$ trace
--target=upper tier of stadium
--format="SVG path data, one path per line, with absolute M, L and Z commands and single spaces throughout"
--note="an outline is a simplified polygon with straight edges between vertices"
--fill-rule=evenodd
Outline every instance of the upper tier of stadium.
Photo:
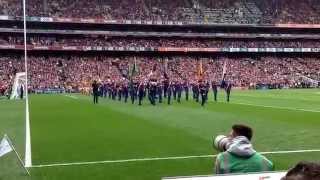
M 115 20 L 135 20 L 170 21 L 184 21 L 201 23 L 201 22 L 237 24 L 320 24 L 320 1 L 316 0 L 306 0 L 302 1 L 296 0 L 229 0 L 139 0 L 79 0 L 75 1 L 71 0 L 56 0 L 52 1 L 42 0 L 26 0 L 27 16 L 52 17 L 77 18 L 89 18 Z M 0 3 L 0 15 L 17 17 L 22 15 L 22 0 L 2 0 Z

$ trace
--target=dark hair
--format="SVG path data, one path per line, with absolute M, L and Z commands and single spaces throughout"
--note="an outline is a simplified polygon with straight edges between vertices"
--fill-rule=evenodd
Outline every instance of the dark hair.
M 251 128 L 248 126 L 240 124 L 236 124 L 232 126 L 232 128 L 234 132 L 235 134 L 236 132 L 236 135 L 240 136 L 244 136 L 248 138 L 248 140 L 251 140 L 253 135 L 253 131 L 252 128 Z
M 281 179 L 282 180 L 319 180 L 320 178 L 320 164 L 316 163 L 308 162 L 300 162 L 293 168 L 287 172 L 286 176 Z

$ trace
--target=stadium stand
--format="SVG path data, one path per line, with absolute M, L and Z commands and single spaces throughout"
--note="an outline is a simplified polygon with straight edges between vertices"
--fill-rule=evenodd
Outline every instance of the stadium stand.
M 320 22 L 320 4 L 317 0 L 299 1 L 281 1 L 224 0 L 179 0 L 175 1 L 163 0 L 135 0 L 134 3 L 128 0 L 90 1 L 78 0 L 80 1 L 60 0 L 51 1 L 43 0 L 28 0 L 27 5 L 28 16 L 38 16 L 45 17 L 41 23 L 35 24 L 29 23 L 30 30 L 35 31 L 27 37 L 28 50 L 42 52 L 38 55 L 32 52 L 29 58 L 29 67 L 31 84 L 29 88 L 33 90 L 44 88 L 63 88 L 77 91 L 82 88 L 90 85 L 90 80 L 98 78 L 105 82 L 109 78 L 119 81 L 128 74 L 129 65 L 133 63 L 133 56 L 126 51 L 133 53 L 140 68 L 138 79 L 144 79 L 154 67 L 158 67 L 159 74 L 164 61 L 168 60 L 171 78 L 180 80 L 191 76 L 190 81 L 196 81 L 197 67 L 203 61 L 204 76 L 208 80 L 220 81 L 224 62 L 228 62 L 228 79 L 233 82 L 235 86 L 245 88 L 256 88 L 261 85 L 266 85 L 270 88 L 301 87 L 307 87 L 306 79 L 318 81 L 320 72 L 318 55 L 320 44 L 317 30 L 286 31 L 282 29 L 267 29 L 268 36 L 264 34 L 266 29 L 253 29 L 239 28 L 229 29 L 229 25 L 236 24 L 272 24 L 287 23 L 316 24 Z M 70 21 L 68 26 L 59 24 L 50 25 L 46 24 L 47 18 L 88 18 L 114 20 L 186 21 L 199 23 L 223 23 L 226 27 L 222 29 L 200 29 L 196 32 L 181 25 L 179 34 L 169 38 L 170 33 L 178 31 L 172 26 L 165 29 L 153 29 L 143 32 L 143 27 L 124 28 L 116 26 L 108 27 L 109 33 L 116 29 L 120 35 L 90 34 L 107 27 L 97 25 L 93 27 L 85 25 L 75 27 L 76 22 Z M 0 46 L 1 54 L 5 51 L 23 50 L 23 38 L 21 33 L 16 33 L 20 30 L 19 21 L 1 24 L 0 35 Z M 9 89 L 15 72 L 21 71 L 22 57 L 14 53 L 5 53 L 1 58 L 1 89 Z M 0 1 L 0 15 L 16 17 L 22 16 L 21 2 L 17 0 Z M 205 34 L 206 38 L 198 38 L 195 33 Z M 241 33 L 247 33 L 248 38 L 241 38 Z M 105 51 L 111 51 L 113 55 L 105 55 Z M 60 32 L 45 33 L 53 29 Z M 171 47 L 173 54 L 165 52 Z M 310 38 L 298 37 L 300 33 Z M 214 37 L 206 33 L 216 33 Z M 181 34 L 191 36 L 186 39 Z M 225 38 L 215 38 L 221 34 Z M 196 54 L 186 54 L 186 52 L 196 52 Z M 235 53 L 246 52 L 240 56 Z M 78 33 L 84 29 L 86 33 Z M 123 34 L 131 33 L 130 37 Z M 79 56 L 80 50 L 84 55 Z M 261 38 L 254 38 L 257 34 Z M 92 69 L 99 69 L 95 73 Z M 56 52 L 63 49 L 65 52 Z
M 144 82 L 152 76 L 161 82 L 170 81 L 189 84 L 196 84 L 202 80 L 207 83 L 216 81 L 219 86 L 225 80 L 237 89 L 276 89 L 320 87 L 320 0 L 314 0 L 195 0 L 82 0 L 27 0 L 28 32 L 27 40 L 28 90 L 32 93 L 40 93 L 46 90 L 58 90 L 55 92 L 83 92 L 91 89 L 93 80 L 97 80 L 103 84 L 110 82 L 120 86 L 128 83 L 130 78 L 139 82 Z M 24 43 L 22 24 L 22 5 L 21 0 L 0 0 L 0 96 L 8 95 L 11 91 L 16 73 L 24 71 L 25 59 L 23 55 Z M 130 76 L 134 63 L 137 73 L 134 77 Z
M 221 80 L 222 70 L 225 61 L 228 69 L 227 79 L 233 82 L 236 87 L 249 88 L 256 88 L 261 85 L 266 85 L 271 88 L 307 87 L 308 85 L 299 77 L 302 75 L 311 78 L 320 80 L 320 66 L 319 59 L 313 58 L 301 58 L 275 57 L 269 56 L 253 58 L 222 57 L 179 56 L 170 56 L 166 57 L 156 56 L 103 56 L 99 55 L 83 56 L 70 56 L 66 55 L 60 56 L 33 56 L 29 57 L 29 66 L 28 64 L 29 78 L 31 83 L 29 87 L 33 92 L 38 89 L 51 88 L 61 88 L 72 91 L 79 91 L 86 87 L 90 87 L 92 79 L 100 79 L 103 83 L 109 79 L 118 82 L 122 81 L 128 74 L 129 67 L 135 60 L 139 69 L 138 80 L 145 80 L 152 70 L 163 79 L 163 68 L 165 61 L 168 61 L 168 73 L 172 79 L 180 81 L 187 79 L 191 82 L 197 82 L 198 65 L 201 60 L 205 79 L 217 81 Z M 0 59 L 4 66 L 1 77 L 5 80 L 6 86 L 8 86 L 14 72 L 22 68 L 21 59 L 14 57 L 7 57 Z
M 179 0 L 175 1 L 163 0 L 136 0 L 132 2 L 128 0 L 114 0 L 104 1 L 98 0 L 90 1 L 81 0 L 77 1 L 65 0 L 57 0 L 53 1 L 41 0 L 29 0 L 27 3 L 28 16 L 79 18 L 95 18 L 125 20 L 143 20 L 166 21 L 182 21 L 203 22 L 226 23 L 254 24 L 261 23 L 265 24 L 284 23 L 320 24 L 319 11 L 319 1 L 313 0 L 302 1 L 294 0 L 287 0 L 279 1 L 273 0 L 269 1 L 257 0 L 259 1 L 245 0 L 228 1 L 216 0 Z M 21 16 L 21 2 L 17 0 L 0 1 L 0 15 Z
M 87 35 L 81 36 L 82 35 L 74 36 L 58 36 L 30 35 L 27 40 L 29 45 L 38 45 L 55 46 L 59 45 L 70 46 L 101 46 L 124 47 L 151 47 L 155 48 L 160 47 L 179 47 L 181 48 L 185 47 L 196 48 L 232 48 L 230 47 L 237 48 L 315 48 L 320 47 L 320 43 L 318 39 L 303 40 L 291 39 L 272 39 L 268 40 L 262 39 L 215 39 L 183 38 L 159 38 L 155 37 L 151 38 L 135 37 L 114 37 L 102 35 L 98 36 Z M 23 36 L 0 36 L 0 45 L 23 45 Z
M 10 90 L 13 83 L 14 78 L 16 73 L 19 72 L 23 72 L 24 70 L 24 61 L 20 58 L 22 57 L 12 55 L 10 56 L 6 56 L 6 55 L 0 57 L 0 96 L 2 96 L 6 94 L 6 92 Z

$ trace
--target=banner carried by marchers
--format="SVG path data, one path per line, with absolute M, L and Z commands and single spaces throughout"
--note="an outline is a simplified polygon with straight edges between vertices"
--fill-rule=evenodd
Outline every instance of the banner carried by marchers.
M 12 151 L 13 151 L 13 150 L 7 138 L 6 137 L 5 135 L 0 144 L 0 157 L 1 157 Z

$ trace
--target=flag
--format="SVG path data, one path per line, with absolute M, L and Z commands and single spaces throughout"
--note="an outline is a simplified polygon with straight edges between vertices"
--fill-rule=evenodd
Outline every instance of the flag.
M 222 78 L 220 87 L 222 88 L 226 88 L 227 86 L 225 78 L 226 77 L 227 67 L 226 61 L 225 59 L 224 63 L 222 75 Z
M 129 74 L 130 72 L 129 77 L 131 78 L 138 73 L 138 67 L 136 61 L 136 57 L 134 57 L 134 62 L 131 68 L 130 67 L 129 65 Z
M 224 63 L 222 76 L 222 79 L 224 79 L 226 74 L 227 69 L 227 65 L 225 60 Z
M 203 66 L 202 61 L 201 59 L 198 67 L 198 77 L 201 79 L 203 75 Z
M 204 20 L 206 24 L 207 23 L 209 22 L 207 16 L 204 16 Z
M 7 138 L 6 139 L 6 135 L 2 140 L 0 144 L 0 157 L 1 157 L 10 152 L 13 150 Z
M 11 151 L 15 151 L 17 157 L 21 165 L 29 176 L 30 176 L 30 172 L 28 170 L 25 166 L 21 158 L 17 152 L 14 148 L 12 144 L 10 142 L 12 141 L 10 141 L 8 136 L 6 135 L 5 135 L 0 144 L 0 157 L 1 157 L 11 152 Z
M 164 77 L 167 78 L 168 78 L 168 58 L 166 58 L 164 62 Z

